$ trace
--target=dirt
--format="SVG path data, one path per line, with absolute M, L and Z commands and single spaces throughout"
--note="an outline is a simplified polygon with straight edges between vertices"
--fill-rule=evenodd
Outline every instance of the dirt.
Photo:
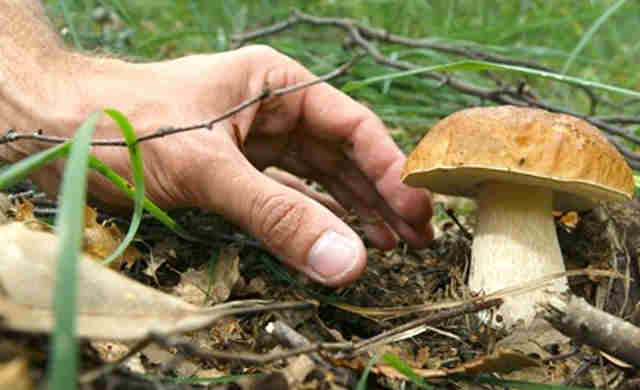
M 321 302 L 317 312 L 282 312 L 239 316 L 221 321 L 218 326 L 205 332 L 204 336 L 191 335 L 189 341 L 218 350 L 265 354 L 282 349 L 281 342 L 265 331 L 266 324 L 281 319 L 311 342 L 357 341 L 368 338 L 421 316 L 419 312 L 393 319 L 370 314 L 364 308 L 384 307 L 396 308 L 470 297 L 464 283 L 471 242 L 450 220 L 441 220 L 438 225 L 445 230 L 426 250 L 415 251 L 403 246 L 387 253 L 369 248 L 369 264 L 363 276 L 353 285 L 337 290 L 320 287 L 282 266 L 256 243 L 217 216 L 191 210 L 176 215 L 182 225 L 212 237 L 213 245 L 207 247 L 181 240 L 154 221 L 145 220 L 138 236 L 145 244 L 138 247 L 147 259 L 122 272 L 140 281 L 170 292 L 185 271 L 204 268 L 215 253 L 230 246 L 236 247 L 240 257 L 240 281 L 233 289 L 230 299 L 252 298 L 280 300 L 312 299 Z M 622 205 L 608 205 L 580 215 L 575 226 L 568 226 L 558 217 L 557 230 L 563 254 L 570 269 L 589 267 L 614 270 L 633 279 L 631 283 L 617 280 L 577 277 L 570 280 L 572 292 L 585 298 L 594 305 L 640 325 L 639 253 L 640 249 L 640 203 L 637 199 Z M 433 325 L 437 328 L 388 346 L 376 348 L 374 352 L 392 352 L 416 368 L 428 369 L 451 368 L 490 353 L 505 334 L 484 327 L 474 315 L 464 315 Z M 534 376 L 525 377 L 538 382 L 625 389 L 640 381 L 637 372 L 626 368 L 586 346 L 539 345 L 540 351 L 533 356 L 541 362 Z M 326 359 L 304 378 L 301 388 L 342 388 L 354 385 L 362 370 L 357 364 L 366 364 L 370 355 L 345 361 L 323 353 Z M 5 362 L 16 356 L 26 356 L 29 360 L 32 377 L 42 379 L 46 365 L 47 337 L 20 335 L 5 332 L 1 338 L 0 354 Z M 206 361 L 181 355 L 193 363 L 196 372 L 215 372 L 219 374 L 273 372 L 287 366 L 281 362 L 266 364 L 252 364 L 220 359 Z M 117 369 L 85 388 L 157 388 L 155 383 L 125 369 Z M 268 388 L 286 388 L 278 374 L 276 379 L 243 380 L 232 386 L 219 384 L 219 388 L 256 388 L 271 380 L 278 384 Z M 166 362 L 147 362 L 146 375 L 180 375 Z M 370 388 L 395 388 L 399 381 L 379 375 L 377 380 L 369 380 Z M 85 367 L 101 365 L 92 348 L 84 343 L 83 360 Z M 149 276 L 151 247 L 155 252 L 154 275 Z M 190 388 L 195 385 L 169 384 L 164 388 Z M 339 308 L 340 303 L 356 307 L 356 311 Z M 441 379 L 436 383 L 443 384 L 452 379 Z M 574 354 L 562 356 L 570 348 Z

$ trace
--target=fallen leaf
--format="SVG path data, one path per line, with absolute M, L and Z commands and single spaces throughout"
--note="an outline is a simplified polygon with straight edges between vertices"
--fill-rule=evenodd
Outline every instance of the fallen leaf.
M 600 351 L 600 354 L 606 359 L 615 365 L 621 368 L 626 369 L 631 369 L 634 367 L 630 364 L 624 361 L 602 351 Z
M 557 345 L 560 353 L 568 352 L 571 348 L 570 343 L 571 339 L 564 335 L 551 326 L 548 322 L 540 318 L 535 318 L 533 322 L 526 328 L 515 328 L 511 330 L 509 335 L 497 342 L 497 347 L 520 352 L 528 356 L 536 355 L 544 358 L 552 356 L 543 347 L 550 345 Z
M 101 224 L 97 222 L 97 213 L 92 207 L 85 206 L 84 251 L 93 257 L 96 261 L 100 262 L 105 259 L 119 246 L 125 236 L 114 223 L 107 223 Z M 51 232 L 53 228 L 35 217 L 34 213 L 34 206 L 29 200 L 24 200 L 16 205 L 16 215 L 15 220 L 25 223 L 31 230 Z M 134 246 L 129 246 L 123 254 L 109 263 L 109 267 L 113 269 L 120 269 L 123 263 L 130 265 L 143 256 Z
M 419 376 L 427 379 L 432 378 L 440 378 L 455 375 L 473 375 L 495 373 L 507 373 L 520 370 L 531 367 L 538 367 L 542 365 L 539 360 L 531 358 L 521 353 L 507 349 L 499 348 L 492 354 L 479 357 L 461 364 L 452 368 L 425 369 L 418 367 L 412 367 L 412 370 Z M 379 361 L 372 369 L 372 371 L 391 379 L 407 379 L 404 375 L 385 363 Z M 360 369 L 364 368 L 366 362 L 361 362 Z
M 579 217 L 577 212 L 575 211 L 569 211 L 560 217 L 560 222 L 567 227 L 572 229 L 576 227 L 579 221 Z
M 209 300 L 214 304 L 226 301 L 229 297 L 233 288 L 240 277 L 239 268 L 239 248 L 235 247 L 228 247 L 221 250 L 216 263 L 214 271 L 213 280 L 211 283 L 211 288 L 208 295 Z
M 124 235 L 115 224 L 107 222 L 101 224 L 97 222 L 97 212 L 92 208 L 87 206 L 85 209 L 85 226 L 84 230 L 85 242 L 84 251 L 90 255 L 101 261 L 105 259 L 114 251 L 118 248 L 124 237 Z M 131 265 L 143 255 L 133 246 L 129 246 L 123 253 L 123 254 L 109 263 L 109 267 L 113 269 L 120 269 L 123 264 Z
M 22 358 L 16 358 L 8 362 L 0 364 L 0 389 L 23 390 L 31 390 L 35 389 L 28 371 L 28 364 L 26 360 Z
M 161 335 L 185 332 L 204 328 L 225 315 L 232 309 L 245 308 L 261 308 L 267 301 L 257 300 L 236 301 L 202 309 L 125 277 L 97 263 L 85 254 L 78 259 L 77 300 L 77 336 L 99 339 L 120 340 L 132 340 L 145 337 L 152 331 Z M 0 297 L 0 313 L 4 319 L 0 326 L 21 331 L 46 332 L 53 328 L 52 298 L 55 281 L 56 260 L 59 245 L 58 238 L 51 233 L 31 231 L 21 223 L 14 222 L 0 227 L 0 259 L 0 290 L 6 293 Z
M 29 200 L 25 199 L 21 201 L 16 203 L 15 210 L 15 220 L 22 222 L 26 225 L 32 230 L 49 232 L 53 230 L 53 227 L 40 220 L 35 216 L 34 211 L 34 205 Z
M 235 247 L 229 247 L 221 250 L 215 262 L 215 267 L 212 272 L 206 269 L 194 270 L 190 270 L 182 274 L 180 283 L 174 289 L 176 295 L 193 304 L 200 305 L 207 303 L 218 303 L 225 302 L 229 297 L 233 288 L 240 278 L 239 267 L 239 249 Z
M 18 221 L 23 221 L 21 222 L 32 220 L 36 220 L 34 213 L 34 206 L 29 200 L 25 199 L 24 200 L 16 202 L 15 211 L 15 220 Z
M 180 377 L 192 377 L 198 372 L 199 368 L 196 364 L 182 357 L 178 357 L 173 353 L 162 347 L 155 344 L 151 344 L 142 350 L 141 352 L 147 359 L 147 366 L 151 365 L 158 366 L 165 369 L 170 368 L 174 370 Z
M 12 207 L 11 201 L 9 199 L 6 193 L 0 192 L 0 225 L 5 224 L 9 222 L 9 219 L 8 214 Z
M 98 354 L 101 360 L 105 362 L 113 362 L 118 360 L 125 356 L 129 351 L 130 349 L 128 345 L 124 343 L 111 341 L 92 341 L 90 343 L 92 347 Z
M 539 360 L 531 358 L 524 354 L 513 350 L 502 348 L 498 348 L 493 354 L 482 356 L 464 363 L 457 367 L 447 370 L 449 374 L 459 374 L 463 375 L 493 373 L 507 373 L 529 367 L 537 367 L 541 365 Z
M 205 272 L 197 270 L 190 270 L 181 274 L 180 282 L 173 289 L 174 295 L 189 303 L 196 305 L 204 305 L 207 298 L 206 287 L 208 283 L 207 279 L 207 275 Z

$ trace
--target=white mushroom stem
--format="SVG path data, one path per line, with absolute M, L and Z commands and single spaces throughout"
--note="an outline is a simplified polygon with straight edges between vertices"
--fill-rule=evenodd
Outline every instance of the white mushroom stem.
M 556 233 L 552 212 L 553 191 L 545 188 L 493 182 L 484 185 L 478 197 L 479 204 L 478 219 L 473 242 L 469 284 L 472 291 L 490 293 L 509 287 L 520 285 L 554 273 L 564 272 L 565 268 Z M 537 304 L 547 299 L 550 292 L 554 293 L 568 290 L 566 277 L 533 292 L 506 298 L 504 303 L 494 315 L 493 325 L 510 327 L 522 320 L 527 327 L 532 321 L 538 309 Z

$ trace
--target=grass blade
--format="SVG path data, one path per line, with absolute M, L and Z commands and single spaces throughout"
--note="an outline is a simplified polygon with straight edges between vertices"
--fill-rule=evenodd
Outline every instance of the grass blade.
M 421 388 L 430 389 L 434 387 L 427 383 L 423 378 L 418 375 L 406 364 L 399 358 L 392 354 L 385 354 L 381 357 L 385 362 L 391 366 L 396 370 L 407 377 L 410 381 L 416 385 Z
M 55 329 L 52 341 L 52 362 L 49 368 L 50 388 L 55 389 L 71 389 L 76 387 L 77 365 L 77 349 L 75 337 L 76 286 L 76 262 L 82 248 L 84 223 L 83 224 L 87 184 L 89 149 L 95 123 L 101 113 L 96 111 L 81 126 L 74 137 L 64 175 L 62 183 L 60 212 L 56 220 L 56 230 L 59 236 L 60 244 L 57 265 L 57 278 L 54 299 L 55 321 Z
M 133 240 L 142 219 L 143 206 L 145 197 L 144 192 L 144 171 L 140 148 L 137 142 L 137 137 L 131 124 L 127 118 L 119 111 L 112 109 L 106 109 L 104 112 L 114 120 L 119 126 L 127 144 L 132 168 L 135 187 L 133 196 L 134 204 L 134 211 L 129 229 L 118 248 L 111 253 L 108 258 L 103 261 L 106 265 L 121 255 Z
M 562 82 L 566 84 L 575 85 L 604 90 L 637 98 L 640 98 L 640 93 L 632 90 L 570 76 L 518 66 L 499 64 L 487 62 L 471 60 L 466 60 L 447 64 L 424 67 L 408 71 L 397 72 L 381 76 L 372 77 L 364 80 L 346 83 L 342 90 L 344 92 L 351 92 L 371 84 L 392 79 L 417 75 L 430 72 L 484 70 L 505 71 L 509 72 L 526 74 L 546 79 Z
M 84 48 L 80 39 L 76 29 L 74 25 L 73 20 L 71 13 L 68 8 L 65 0 L 59 0 L 58 2 L 62 10 L 66 25 L 70 32 L 73 40 L 74 46 L 80 49 Z
M 576 58 L 579 53 L 581 52 L 588 42 L 590 42 L 595 33 L 605 21 L 623 5 L 627 0 L 620 0 L 610 7 L 594 22 L 586 33 L 582 37 L 579 42 L 570 54 L 562 69 L 562 73 L 566 74 Z
M 381 357 L 380 355 L 376 355 L 370 359 L 362 374 L 360 379 L 355 389 L 356 390 L 366 390 L 367 388 L 367 379 L 371 369 L 377 362 L 380 358 Z
M 179 236 L 187 240 L 197 242 L 202 242 L 202 240 L 190 234 L 176 222 L 165 212 L 147 198 L 145 196 L 143 202 L 143 208 L 162 223 Z M 124 178 L 108 167 L 94 156 L 90 156 L 89 164 L 91 168 L 95 170 L 106 178 L 126 195 L 133 199 L 135 195 L 135 188 Z
M 0 174 L 0 189 L 4 189 L 17 183 L 24 179 L 29 173 L 46 165 L 58 158 L 67 156 L 71 146 L 71 141 L 66 142 L 51 148 L 40 152 L 11 165 Z
M 455 377 L 455 379 L 459 379 L 466 382 L 501 386 L 507 388 L 516 388 L 522 390 L 592 390 L 592 388 L 564 385 L 551 385 L 520 381 L 503 379 L 498 378 L 485 375 L 478 375 L 480 376 L 468 377 Z
M 541 384 L 528 382 L 502 379 L 486 375 L 479 375 L 475 376 L 452 376 L 451 379 L 461 380 L 470 383 L 476 383 L 493 385 L 508 388 L 517 388 L 523 390 L 590 390 L 587 388 L 574 386 L 556 385 Z M 417 374 L 404 362 L 396 356 L 392 354 L 384 354 L 382 358 L 385 362 L 402 374 L 406 376 L 412 383 L 422 388 L 433 389 L 433 387 Z

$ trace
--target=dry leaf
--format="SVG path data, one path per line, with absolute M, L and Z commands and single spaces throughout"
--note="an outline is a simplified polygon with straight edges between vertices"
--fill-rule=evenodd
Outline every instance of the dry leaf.
M 224 315 L 227 309 L 260 305 L 265 301 L 254 300 L 238 301 L 203 309 L 129 279 L 97 263 L 83 255 L 78 262 L 77 332 L 79 336 L 98 339 L 132 340 L 142 338 L 152 331 L 161 334 L 179 333 L 203 328 Z M 43 332 L 51 330 L 53 326 L 52 300 L 55 283 L 56 258 L 59 244 L 56 236 L 50 233 L 29 230 L 22 224 L 16 222 L 0 226 L 0 259 L 0 289 L 7 294 L 0 298 L 0 312 L 3 318 L 2 326 L 17 330 Z
M 24 222 L 25 221 L 36 220 L 34 213 L 34 205 L 29 200 L 25 199 L 22 201 L 16 202 L 15 213 L 15 220 Z
M 226 301 L 229 297 L 234 286 L 240 277 L 239 268 L 239 249 L 236 247 L 228 247 L 223 249 L 222 249 L 216 263 L 214 273 L 214 279 L 212 285 L 212 290 L 208 297 L 214 304 Z
M 151 367 L 158 366 L 165 369 L 170 368 L 174 370 L 179 376 L 187 378 L 195 376 L 199 369 L 199 367 L 194 363 L 180 356 L 178 357 L 173 353 L 162 347 L 155 344 L 151 344 L 145 348 L 140 352 L 147 358 L 146 362 L 147 368 L 151 363 Z
M 29 229 L 37 231 L 43 231 L 47 232 L 52 231 L 52 226 L 49 225 L 36 218 L 34 214 L 34 205 L 29 200 L 25 199 L 25 200 L 16 203 L 15 210 L 15 220 L 22 222 L 29 227 Z
M 448 374 L 458 374 L 465 375 L 474 374 L 499 373 L 507 373 L 529 367 L 536 367 L 541 365 L 539 360 L 531 358 L 519 352 L 503 348 L 499 348 L 492 354 L 476 358 L 470 361 L 466 362 L 459 366 L 448 370 Z
M 579 221 L 579 217 L 577 212 L 573 211 L 570 211 L 566 213 L 560 218 L 560 222 L 566 226 L 567 227 L 572 229 L 576 227 Z
M 0 389 L 23 390 L 33 390 L 34 386 L 28 371 L 28 364 L 26 360 L 22 358 L 16 358 L 8 362 L 0 364 Z
M 9 222 L 8 213 L 11 210 L 12 206 L 11 202 L 8 197 L 6 193 L 0 192 L 0 225 L 5 224 Z
M 90 343 L 92 347 L 98 354 L 101 360 L 105 362 L 113 362 L 118 360 L 125 356 L 130 350 L 129 346 L 125 343 L 110 341 L 92 341 Z
M 215 304 L 226 301 L 229 297 L 234 286 L 240 278 L 239 267 L 239 249 L 234 247 L 231 247 L 221 250 L 212 273 L 206 269 L 196 270 L 190 270 L 182 274 L 180 283 L 174 289 L 175 294 L 190 303 L 201 306 L 208 302 Z
M 417 367 L 411 369 L 418 375 L 424 378 L 439 378 L 451 375 L 472 375 L 494 373 L 507 373 L 530 367 L 538 367 L 542 364 L 537 360 L 515 351 L 499 348 L 493 354 L 479 357 L 453 368 L 424 369 Z M 383 363 L 379 363 L 371 370 L 392 379 L 406 379 L 406 377 L 390 366 Z
M 101 261 L 107 258 L 121 243 L 124 235 L 115 224 L 111 223 L 101 224 L 97 222 L 97 213 L 92 207 L 85 206 L 85 225 L 84 229 L 85 243 L 84 251 L 98 261 Z M 34 212 L 34 206 L 28 199 L 16 205 L 16 221 L 24 222 L 31 230 L 40 231 L 52 231 L 51 227 L 35 217 Z M 133 264 L 136 260 L 143 256 L 135 247 L 129 246 L 122 255 L 112 261 L 108 266 L 113 269 L 120 269 L 123 263 L 129 265 Z
M 535 318 L 528 328 L 514 328 L 509 335 L 497 342 L 497 347 L 517 351 L 529 356 L 534 355 L 544 357 L 552 357 L 543 347 L 553 344 L 558 345 L 560 349 L 560 353 L 568 352 L 572 347 L 569 345 L 570 339 L 555 329 L 546 321 L 540 318 Z
M 101 224 L 97 222 L 97 213 L 92 207 L 85 206 L 85 226 L 84 230 L 85 240 L 85 245 L 84 249 L 86 253 L 100 260 L 106 259 L 122 242 L 124 235 L 114 223 L 105 223 Z M 120 269 L 125 262 L 129 267 L 132 264 L 143 255 L 133 246 L 129 246 L 123 253 L 123 254 L 109 263 L 109 267 L 113 269 Z
M 600 354 L 606 359 L 615 365 L 621 368 L 626 369 L 631 369 L 634 367 L 630 364 L 626 363 L 626 362 L 608 354 L 600 350 Z

